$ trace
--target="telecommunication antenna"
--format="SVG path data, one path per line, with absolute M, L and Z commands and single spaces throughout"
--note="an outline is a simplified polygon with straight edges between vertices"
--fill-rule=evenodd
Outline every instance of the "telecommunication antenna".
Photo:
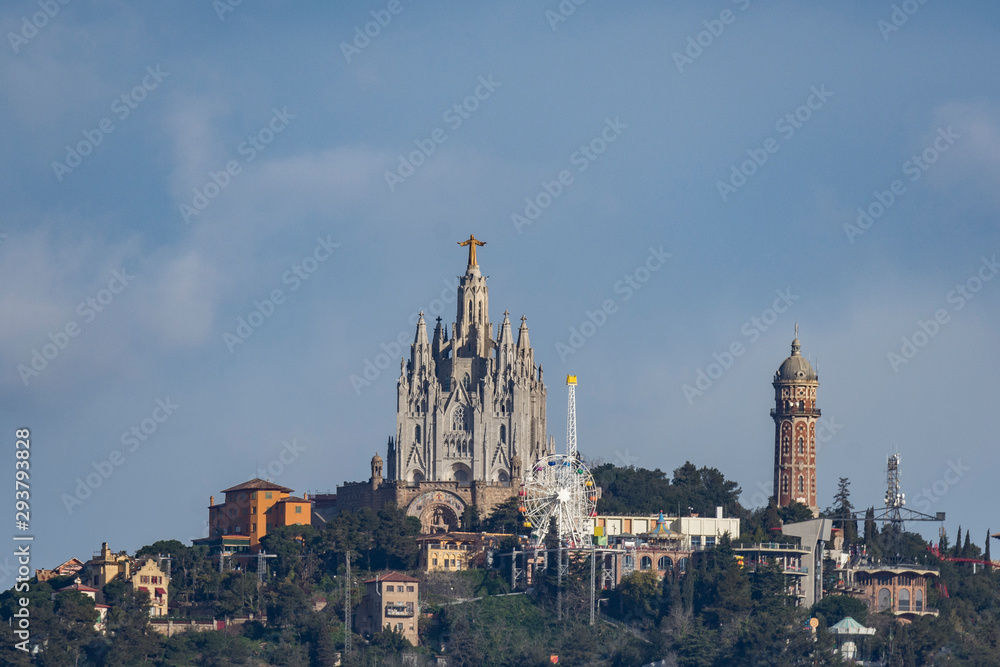
M 885 498 L 886 510 L 886 519 L 895 524 L 900 524 L 900 529 L 903 520 L 902 515 L 902 509 L 905 504 L 905 495 L 901 490 L 901 486 L 899 473 L 900 453 L 895 453 L 888 458 L 887 467 L 887 490 Z

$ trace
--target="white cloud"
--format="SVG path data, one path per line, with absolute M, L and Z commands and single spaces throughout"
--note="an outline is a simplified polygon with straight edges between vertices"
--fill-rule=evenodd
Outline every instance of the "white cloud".
M 143 324 L 158 336 L 166 345 L 198 345 L 204 342 L 211 333 L 219 291 L 219 277 L 215 268 L 198 251 L 190 250 L 178 255 L 165 258 L 162 265 L 154 269 L 155 274 L 142 290 L 138 300 L 141 305 Z
M 946 189 L 962 182 L 972 182 L 1000 204 L 1000 195 L 995 185 L 1000 178 L 1000 109 L 993 104 L 951 102 L 937 108 L 934 115 L 938 126 L 946 128 L 951 125 L 955 133 L 962 136 L 956 141 L 952 154 L 943 156 L 940 167 L 928 169 L 927 181 L 939 189 Z M 936 129 L 926 138 L 925 145 L 931 145 L 937 133 Z

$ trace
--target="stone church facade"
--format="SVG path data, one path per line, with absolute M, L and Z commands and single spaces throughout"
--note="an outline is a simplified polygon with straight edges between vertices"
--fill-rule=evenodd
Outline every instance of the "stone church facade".
M 321 514 L 368 507 L 376 509 L 392 501 L 420 520 L 426 532 L 456 530 L 466 506 L 477 505 L 481 516 L 487 516 L 495 505 L 516 494 L 523 467 L 554 451 L 554 440 L 546 435 L 546 393 L 541 366 L 535 364 L 526 321 L 523 316 L 515 338 L 507 311 L 495 334 L 490 318 L 487 280 L 478 266 L 476 248 L 486 244 L 473 236 L 459 245 L 468 246 L 468 263 L 457 289 L 457 314 L 450 333 L 439 317 L 430 337 L 422 312 L 419 318 L 409 360 L 402 360 L 397 386 L 396 434 L 389 440 L 386 459 L 377 454 L 372 460 L 372 474 L 368 482 L 348 483 L 337 489 L 336 497 L 317 496 L 317 509 Z

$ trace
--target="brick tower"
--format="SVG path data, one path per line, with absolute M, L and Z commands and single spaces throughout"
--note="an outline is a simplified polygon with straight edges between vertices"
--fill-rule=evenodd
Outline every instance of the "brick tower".
M 794 338 L 791 347 L 791 355 L 781 365 L 776 373 L 772 384 L 775 390 L 775 408 L 770 412 L 775 424 L 774 498 L 779 508 L 797 501 L 811 508 L 817 517 L 819 509 L 816 498 L 816 424 L 821 414 L 816 405 L 818 377 L 808 360 L 800 354 L 797 324 Z

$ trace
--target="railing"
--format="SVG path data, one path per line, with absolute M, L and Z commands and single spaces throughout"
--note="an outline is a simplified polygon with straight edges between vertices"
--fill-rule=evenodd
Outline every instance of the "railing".
M 821 410 L 817 408 L 800 408 L 796 405 L 791 407 L 785 407 L 779 410 L 773 409 L 769 410 L 772 417 L 777 416 L 813 416 L 817 417 L 821 416 Z
M 732 546 L 736 550 L 763 550 L 786 551 L 792 550 L 799 551 L 810 551 L 799 545 L 788 543 L 757 543 L 755 544 L 736 544 Z
M 780 565 L 784 574 L 808 574 L 809 570 L 808 566 L 791 566 L 780 564 L 775 565 Z M 766 567 L 773 564 L 767 563 L 752 562 L 750 563 L 745 563 L 745 566 L 749 572 L 755 572 L 760 567 Z
M 407 605 L 386 605 L 385 610 L 385 616 L 390 617 L 412 617 L 414 614 L 414 610 L 412 604 Z

